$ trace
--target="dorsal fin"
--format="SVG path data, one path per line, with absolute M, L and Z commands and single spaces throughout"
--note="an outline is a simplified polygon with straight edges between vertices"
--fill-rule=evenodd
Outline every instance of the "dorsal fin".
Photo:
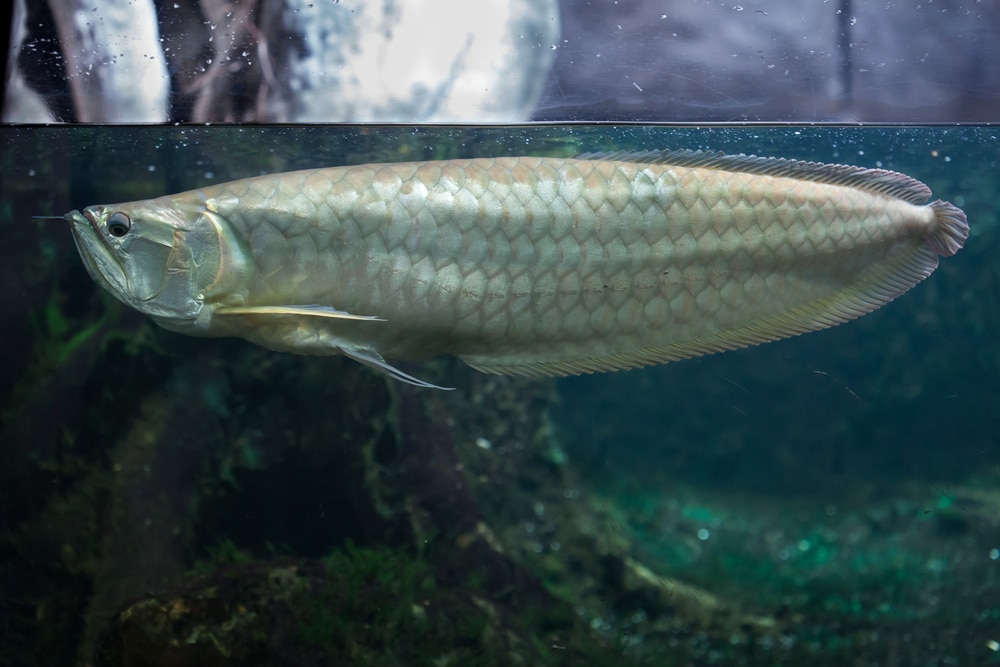
M 853 187 L 902 200 L 908 203 L 919 205 L 926 203 L 931 194 L 930 189 L 923 183 L 903 174 L 888 170 L 778 158 L 761 157 L 743 154 L 731 155 L 720 152 L 694 150 L 632 151 L 578 154 L 577 159 L 620 161 L 668 165 L 690 168 L 714 169 L 769 176 L 794 178 L 835 185 Z

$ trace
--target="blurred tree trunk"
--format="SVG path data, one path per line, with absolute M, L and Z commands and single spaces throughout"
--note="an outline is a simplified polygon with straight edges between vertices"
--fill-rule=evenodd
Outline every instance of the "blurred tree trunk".
M 78 122 L 161 122 L 167 120 L 169 85 L 165 60 L 160 43 L 156 12 L 152 0 L 48 0 L 61 45 L 65 75 Z

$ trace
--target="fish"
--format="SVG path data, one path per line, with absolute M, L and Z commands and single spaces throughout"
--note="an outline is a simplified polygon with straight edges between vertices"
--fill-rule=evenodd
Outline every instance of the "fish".
M 352 165 L 262 175 L 142 201 L 89 207 L 66 214 L 78 251 L 91 277 L 115 297 L 167 329 L 191 335 L 240 337 L 273 350 L 312 355 L 342 354 L 409 384 L 444 389 L 405 372 L 392 363 L 452 354 L 482 372 L 524 376 L 561 376 L 634 368 L 754 345 L 838 325 L 879 308 L 931 275 L 940 260 L 961 250 L 970 232 L 964 212 L 949 202 L 931 199 L 928 186 L 894 171 L 778 158 L 684 150 L 582 154 L 573 158 L 521 156 Z

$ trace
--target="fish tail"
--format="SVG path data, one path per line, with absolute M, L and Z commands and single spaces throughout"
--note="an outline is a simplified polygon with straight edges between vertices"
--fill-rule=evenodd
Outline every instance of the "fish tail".
M 952 256 L 963 247 L 969 233 L 969 226 L 964 212 L 953 204 L 940 200 L 929 204 L 935 215 L 933 230 L 926 239 L 929 248 L 939 256 Z

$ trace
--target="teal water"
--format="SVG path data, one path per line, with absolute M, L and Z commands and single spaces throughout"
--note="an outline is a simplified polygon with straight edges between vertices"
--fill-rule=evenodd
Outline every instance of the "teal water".
M 1000 347 L 1000 270 L 997 261 L 1000 130 L 992 127 L 534 126 L 509 127 L 0 127 L 0 305 L 2 430 L 0 434 L 0 664 L 141 664 L 152 656 L 192 662 L 221 646 L 295 664 L 756 664 L 1000 664 Z M 755 348 L 641 370 L 551 381 L 490 379 L 446 360 L 422 368 L 460 391 L 438 395 L 396 386 L 348 361 L 273 354 L 237 341 L 188 339 L 159 329 L 99 291 L 83 269 L 64 222 L 31 220 L 92 204 L 139 199 L 267 172 L 365 162 L 664 148 L 709 149 L 886 168 L 908 173 L 966 211 L 972 231 L 965 248 L 916 288 L 884 309 L 841 327 Z M 170 653 L 163 625 L 147 618 L 153 600 L 191 652 Z M 207 580 L 230 607 L 205 610 Z

